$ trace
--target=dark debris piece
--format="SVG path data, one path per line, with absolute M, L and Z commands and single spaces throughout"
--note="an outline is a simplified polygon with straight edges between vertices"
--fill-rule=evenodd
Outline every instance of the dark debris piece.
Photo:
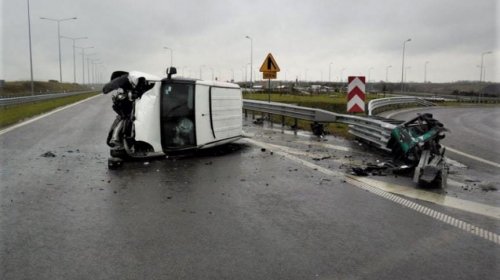
M 40 156 L 43 157 L 48 157 L 46 158 L 51 157 L 56 157 L 56 155 L 50 151 L 48 151 L 46 152 Z
M 351 174 L 358 176 L 385 176 L 389 174 L 402 175 L 409 175 L 413 171 L 414 167 L 406 165 L 401 165 L 397 166 L 391 162 L 384 162 L 376 164 L 371 163 L 367 163 L 366 166 L 360 167 L 351 167 Z
M 352 174 L 358 176 L 368 176 L 369 174 L 369 173 L 365 171 L 365 169 L 358 167 L 353 167 L 352 170 Z
M 262 125 L 264 122 L 264 118 L 258 118 L 254 120 L 253 123 L 255 124 Z

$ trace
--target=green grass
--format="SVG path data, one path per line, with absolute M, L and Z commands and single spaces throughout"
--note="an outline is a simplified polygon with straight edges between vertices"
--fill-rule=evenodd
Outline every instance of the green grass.
M 50 111 L 59 107 L 73 103 L 90 97 L 99 94 L 96 92 L 91 93 L 87 93 L 79 95 L 64 97 L 55 99 L 15 105 L 12 105 L 4 107 L 0 107 L 0 128 L 3 128 L 28 118 Z
M 87 91 L 91 88 L 87 87 L 89 86 L 72 83 L 60 83 L 56 81 L 48 82 L 34 81 L 34 91 L 35 95 L 56 92 L 66 92 L 83 91 Z M 8 97 L 31 95 L 31 81 L 7 81 L 1 89 L 0 87 L 0 96 Z

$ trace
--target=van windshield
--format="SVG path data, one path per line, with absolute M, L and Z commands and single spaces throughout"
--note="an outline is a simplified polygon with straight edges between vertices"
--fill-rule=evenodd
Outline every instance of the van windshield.
M 161 124 L 162 142 L 163 150 L 188 148 L 186 147 L 196 146 L 195 136 L 194 117 L 194 85 L 186 83 L 175 83 L 170 82 L 162 84 L 161 93 Z

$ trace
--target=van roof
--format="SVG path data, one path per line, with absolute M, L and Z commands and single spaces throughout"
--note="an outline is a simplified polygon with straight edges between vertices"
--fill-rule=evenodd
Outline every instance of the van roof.
M 174 77 L 173 76 L 172 81 L 192 82 L 198 85 L 214 86 L 218 87 L 231 88 L 239 89 L 240 87 L 238 84 L 225 82 L 217 81 L 212 81 L 204 80 L 194 79 L 179 77 Z M 169 81 L 167 80 L 169 79 L 165 78 L 161 80 L 164 81 Z

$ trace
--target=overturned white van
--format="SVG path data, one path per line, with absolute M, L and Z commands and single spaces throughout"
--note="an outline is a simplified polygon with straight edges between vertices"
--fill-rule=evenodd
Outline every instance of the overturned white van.
M 156 156 L 173 152 L 192 149 L 201 149 L 232 142 L 242 137 L 242 95 L 240 87 L 236 84 L 214 81 L 206 81 L 193 79 L 173 78 L 172 75 L 176 72 L 174 68 L 168 70 L 168 77 L 161 80 L 153 76 L 139 72 L 115 72 L 114 79 L 103 88 L 104 93 L 115 91 L 113 108 L 119 114 L 110 131 L 107 142 L 111 147 L 111 155 L 116 158 Z M 131 108 L 127 114 L 127 110 L 116 110 L 120 107 Z M 123 107 L 118 101 L 124 100 Z M 117 98 L 120 94 L 126 97 Z M 116 82 L 121 78 L 124 82 Z

